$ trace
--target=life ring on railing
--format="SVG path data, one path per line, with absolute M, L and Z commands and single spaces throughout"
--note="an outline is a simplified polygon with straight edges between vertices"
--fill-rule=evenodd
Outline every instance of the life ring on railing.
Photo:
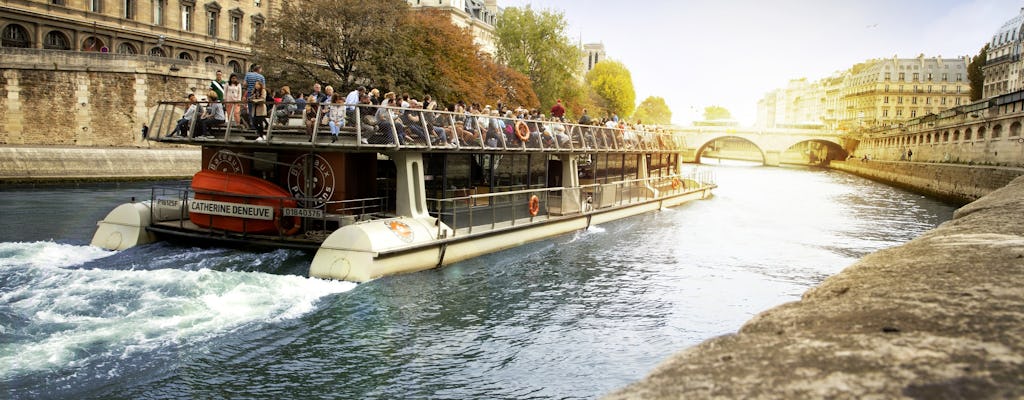
M 530 136 L 529 127 L 522 121 L 517 121 L 515 127 L 515 132 L 517 137 L 524 142 L 530 140 Z
M 531 216 L 535 216 L 538 215 L 540 207 L 539 203 L 539 199 L 536 195 L 532 195 L 529 200 L 528 205 L 528 209 Z
M 672 183 L 672 187 L 674 190 L 678 190 L 682 185 L 682 182 L 677 178 L 673 178 Z
M 292 236 L 296 234 L 300 230 L 301 226 L 301 219 L 298 215 L 291 218 L 292 222 L 290 226 L 288 227 L 283 226 L 282 221 L 289 219 L 279 215 L 275 215 L 274 222 L 275 226 L 280 234 L 284 236 Z

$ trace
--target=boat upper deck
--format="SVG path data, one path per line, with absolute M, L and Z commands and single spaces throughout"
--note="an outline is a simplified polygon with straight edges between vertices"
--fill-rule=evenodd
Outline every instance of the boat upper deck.
M 157 142 L 224 146 L 350 152 L 392 152 L 396 151 L 497 153 L 505 152 L 580 153 L 610 152 L 617 153 L 672 153 L 681 151 L 685 144 L 681 133 L 659 128 L 634 129 L 594 125 L 584 125 L 544 119 L 526 119 L 492 114 L 488 115 L 362 104 L 352 105 L 338 103 L 315 105 L 299 111 L 294 103 L 280 103 L 269 105 L 265 124 L 258 130 L 256 124 L 249 123 L 247 103 L 162 102 L 157 105 L 153 119 L 146 129 L 147 138 Z M 225 120 L 203 119 L 203 109 L 220 107 L 224 109 Z M 194 111 L 186 112 L 190 107 L 196 107 Z

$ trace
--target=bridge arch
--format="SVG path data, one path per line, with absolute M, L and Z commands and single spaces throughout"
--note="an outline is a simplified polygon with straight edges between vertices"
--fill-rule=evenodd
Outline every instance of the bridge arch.
M 760 154 L 762 163 L 767 163 L 767 158 L 764 149 L 755 142 L 743 136 L 737 135 L 730 135 L 726 134 L 709 139 L 699 145 L 696 149 L 694 163 L 701 163 L 701 157 L 704 153 L 706 151 L 713 148 L 713 144 L 721 140 L 733 140 L 742 141 L 751 144 L 757 151 Z

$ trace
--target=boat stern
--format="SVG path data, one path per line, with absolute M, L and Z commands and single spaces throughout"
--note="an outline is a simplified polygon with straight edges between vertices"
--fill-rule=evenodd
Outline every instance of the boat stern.
M 428 217 L 419 218 L 396 218 L 368 221 L 342 227 L 326 238 L 317 252 L 310 266 L 310 276 L 319 278 L 363 282 L 383 276 L 417 271 L 432 268 L 438 265 L 442 251 L 439 239 L 449 237 L 454 233 L 448 226 L 436 218 Z

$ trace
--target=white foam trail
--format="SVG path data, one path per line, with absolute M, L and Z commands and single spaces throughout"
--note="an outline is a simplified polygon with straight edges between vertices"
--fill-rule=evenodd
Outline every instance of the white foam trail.
M 0 295 L 0 307 L 6 315 L 15 315 L 14 321 L 3 320 L 0 330 L 13 339 L 0 344 L 1 377 L 48 369 L 71 367 L 88 364 L 92 358 L 125 356 L 135 352 L 213 337 L 254 322 L 271 322 L 298 317 L 315 309 L 317 300 L 327 295 L 348 291 L 356 286 L 352 283 L 252 272 L 222 272 L 209 270 L 185 271 L 174 269 L 139 271 L 54 268 L 55 264 L 61 266 L 75 265 L 110 253 L 99 253 L 87 246 L 70 246 L 47 243 L 0 243 L 0 274 L 20 283 L 15 287 L 7 287 Z M 55 249 L 64 254 L 56 256 L 41 254 Z

